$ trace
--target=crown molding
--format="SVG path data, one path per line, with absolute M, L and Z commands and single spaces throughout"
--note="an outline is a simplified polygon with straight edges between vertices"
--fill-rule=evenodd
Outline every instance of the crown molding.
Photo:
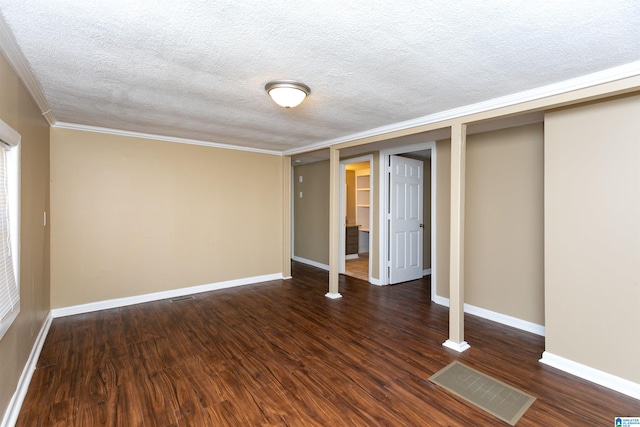
M 409 130 L 451 120 L 460 119 L 477 114 L 538 100 L 632 77 L 640 76 L 640 60 L 630 63 L 556 83 L 509 95 L 400 122 L 371 129 L 332 139 L 322 141 L 299 148 L 281 151 L 260 149 L 205 141 L 136 132 L 75 124 L 56 121 L 42 89 L 4 19 L 0 13 L 0 50 L 25 86 L 50 126 L 54 127 L 165 141 L 266 154 L 290 156 L 327 148 L 332 146 Z
M 383 135 L 455 119 L 459 119 L 480 113 L 484 113 L 501 108 L 510 107 L 527 102 L 534 101 L 583 89 L 632 77 L 640 76 L 640 60 L 627 64 L 556 83 L 509 95 L 436 113 L 418 118 L 383 126 L 337 138 L 323 141 L 300 148 L 285 151 L 281 154 L 289 156 L 327 148 L 331 146 Z
M 57 122 L 50 127 L 55 128 L 75 130 L 98 133 L 137 138 L 164 141 L 191 145 L 195 145 L 216 148 L 265 154 L 282 156 L 282 152 L 273 150 L 268 150 L 242 146 L 218 143 L 184 138 L 175 137 L 116 129 L 78 124 L 63 122 Z
M 47 101 L 43 91 L 39 83 L 32 72 L 28 63 L 6 23 L 2 15 L 0 13 L 0 50 L 3 54 L 36 103 L 49 125 L 53 126 L 57 122 Z

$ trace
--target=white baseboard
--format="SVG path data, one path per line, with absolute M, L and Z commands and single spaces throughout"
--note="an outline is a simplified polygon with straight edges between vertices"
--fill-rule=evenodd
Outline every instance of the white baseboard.
M 345 260 L 348 260 L 359 259 L 359 255 L 357 254 L 348 254 L 350 255 L 345 255 Z
M 17 420 L 23 402 L 28 390 L 32 376 L 36 368 L 38 359 L 46 339 L 53 318 L 50 311 L 45 321 L 40 330 L 18 383 L 15 392 L 12 397 L 8 407 L 0 424 L 1 427 L 13 427 Z
M 464 303 L 464 312 L 470 314 L 505 325 L 541 336 L 545 336 L 545 327 L 541 325 L 514 317 L 475 306 Z M 434 303 L 448 307 L 450 303 L 448 298 L 442 297 L 435 295 L 432 300 Z
M 370 283 L 377 286 L 384 286 L 381 280 L 376 278 L 370 277 L 369 283 Z
M 429 275 L 433 274 L 432 273 L 432 269 L 430 268 L 426 269 L 424 269 L 423 272 L 423 277 Z
M 283 279 L 282 273 L 273 274 L 258 276 L 221 282 L 177 289 L 129 297 L 120 298 L 54 309 L 51 311 L 53 318 L 63 317 L 73 315 L 108 309 L 122 307 L 137 304 L 205 292 L 252 284 L 274 280 Z
M 292 260 L 309 265 L 315 267 L 328 271 L 329 271 L 329 265 L 318 263 L 318 262 L 303 258 L 295 256 L 294 257 L 293 255 Z
M 547 365 L 608 388 L 634 398 L 640 400 L 640 384 L 622 378 L 596 369 L 553 354 L 545 351 L 539 361 Z
M 432 298 L 432 301 L 437 304 L 440 305 L 447 307 L 449 307 L 449 299 L 447 298 L 436 295 L 435 294 Z

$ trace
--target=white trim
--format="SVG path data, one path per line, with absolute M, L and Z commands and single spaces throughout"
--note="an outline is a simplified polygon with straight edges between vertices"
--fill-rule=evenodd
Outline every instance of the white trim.
M 289 255 L 293 260 L 295 251 L 294 239 L 295 241 L 295 208 L 294 210 L 295 202 L 295 166 L 291 160 L 290 173 L 291 185 L 290 190 L 289 211 L 291 220 L 290 221 L 290 231 L 289 235 L 290 245 L 290 251 Z
M 296 256 L 292 256 L 292 260 L 318 268 L 322 269 L 323 270 L 328 271 L 330 270 L 329 265 L 320 263 L 315 261 L 300 257 Z
M 423 272 L 423 277 L 429 275 L 431 275 L 432 269 L 430 268 L 428 269 L 424 269 Z
M 342 295 L 339 293 L 330 293 L 329 291 L 326 295 L 325 293 L 325 297 L 331 299 L 337 299 L 342 298 Z
M 284 280 L 282 273 L 278 273 L 232 280 L 210 284 L 196 286 L 176 289 L 147 294 L 101 301 L 55 309 L 51 310 L 53 318 L 56 318 L 85 313 L 121 307 L 148 302 L 172 298 L 187 295 L 218 290 L 276 280 Z
M 434 295 L 431 300 L 435 303 L 442 306 L 449 307 L 449 299 L 445 297 L 437 296 L 439 295 Z
M 380 184 L 379 198 L 379 273 L 381 285 L 385 285 L 389 284 L 387 272 L 388 264 L 388 231 L 387 214 L 389 207 L 389 201 L 387 196 L 389 192 L 389 184 L 386 178 L 387 172 L 388 159 L 390 155 L 409 153 L 418 151 L 431 150 L 431 250 L 431 263 L 432 267 L 431 276 L 431 289 L 432 299 L 435 294 L 436 284 L 436 260 L 437 256 L 436 245 L 436 141 L 426 142 L 383 150 L 379 151 L 379 186 Z
M 90 132 L 113 135 L 162 141 L 210 147 L 224 149 L 282 156 L 283 153 L 279 151 L 253 148 L 249 147 L 225 144 L 185 138 L 167 136 L 155 134 L 100 127 L 63 122 L 57 122 L 51 127 L 57 128 Z
M 521 330 L 545 337 L 545 327 L 541 325 L 514 317 L 482 308 L 468 304 L 464 304 L 464 312 L 470 314 L 489 320 Z
M 15 147 L 19 145 L 21 141 L 21 135 L 11 127 L 2 120 L 0 118 L 0 141 L 3 142 L 12 147 Z
M 431 225 L 431 269 L 430 286 L 432 299 L 436 295 L 437 283 L 437 242 L 437 187 L 437 169 L 438 165 L 437 158 L 437 144 L 435 141 L 431 150 Z
M 634 398 L 640 400 L 640 384 L 628 380 L 599 370 L 556 355 L 545 350 L 539 362 L 571 374 L 583 379 L 600 385 Z
M 30 384 L 34 372 L 37 366 L 38 359 L 45 342 L 52 320 L 52 315 L 50 311 L 44 322 L 36 339 L 17 385 L 16 390 L 13 395 L 3 417 L 0 427 L 13 427 L 18 419 L 19 413 Z
M 473 315 L 508 326 L 544 337 L 545 335 L 545 327 L 541 325 L 514 317 L 465 303 L 464 306 L 464 312 Z M 435 303 L 449 308 L 449 298 L 438 296 L 437 295 L 431 300 Z
M 51 111 L 51 109 L 40 85 L 34 74 L 32 73 L 27 61 L 17 43 L 4 19 L 0 13 L 0 49 L 14 71 L 25 86 L 45 118 L 50 125 L 56 124 L 56 120 Z
M 282 153 L 286 155 L 294 155 L 326 148 L 333 145 L 351 142 L 366 138 L 379 136 L 435 123 L 459 118 L 541 99 L 620 80 L 640 75 L 640 60 L 627 64 L 556 83 L 500 97 L 485 101 L 448 110 L 410 120 L 400 122 L 333 139 L 323 141 L 300 148 L 292 149 Z
M 359 259 L 359 255 L 357 254 L 348 254 L 350 255 L 345 255 L 345 260 L 350 260 Z
M 470 348 L 470 345 L 465 341 L 460 342 L 462 343 L 457 343 L 449 339 L 442 344 L 445 347 L 449 348 L 458 352 L 461 353 Z
M 376 286 L 384 286 L 380 279 L 375 279 L 377 278 L 370 277 L 369 283 Z

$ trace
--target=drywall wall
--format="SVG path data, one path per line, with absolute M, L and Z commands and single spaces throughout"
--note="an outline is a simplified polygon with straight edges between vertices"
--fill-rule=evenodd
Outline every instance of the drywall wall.
M 329 160 L 294 166 L 294 185 L 293 198 L 294 220 L 294 239 L 293 256 L 325 265 L 329 265 L 329 194 L 330 190 L 329 181 Z
M 465 222 L 465 303 L 544 326 L 543 225 L 543 124 L 535 124 L 467 136 Z
M 640 125 L 640 96 L 636 95 L 550 112 L 545 115 L 545 253 L 546 351 L 561 357 L 640 384 L 638 313 L 640 305 Z
M 258 276 L 282 273 L 282 190 L 282 158 L 278 156 L 55 128 L 51 132 L 51 270 L 52 308 L 56 308 Z
M 49 282 L 49 227 L 44 225 L 43 217 L 45 212 L 49 212 L 49 126 L 4 57 L 0 54 L 0 118 L 21 135 L 21 151 L 20 264 L 21 312 L 0 342 L 0 420 L 3 418 L 39 333 L 46 320 L 49 310 L 50 291 Z
M 544 326 L 543 224 L 543 124 L 534 124 L 467 136 L 465 210 L 465 303 L 481 308 Z M 449 298 L 450 141 L 444 140 L 437 143 L 437 251 L 437 296 Z

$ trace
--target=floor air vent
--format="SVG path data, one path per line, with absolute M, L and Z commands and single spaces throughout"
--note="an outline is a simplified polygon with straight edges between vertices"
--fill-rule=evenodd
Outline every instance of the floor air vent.
M 171 299 L 170 298 L 170 303 L 182 302 L 183 301 L 194 299 L 194 296 L 190 295 L 186 296 L 184 296 Z

